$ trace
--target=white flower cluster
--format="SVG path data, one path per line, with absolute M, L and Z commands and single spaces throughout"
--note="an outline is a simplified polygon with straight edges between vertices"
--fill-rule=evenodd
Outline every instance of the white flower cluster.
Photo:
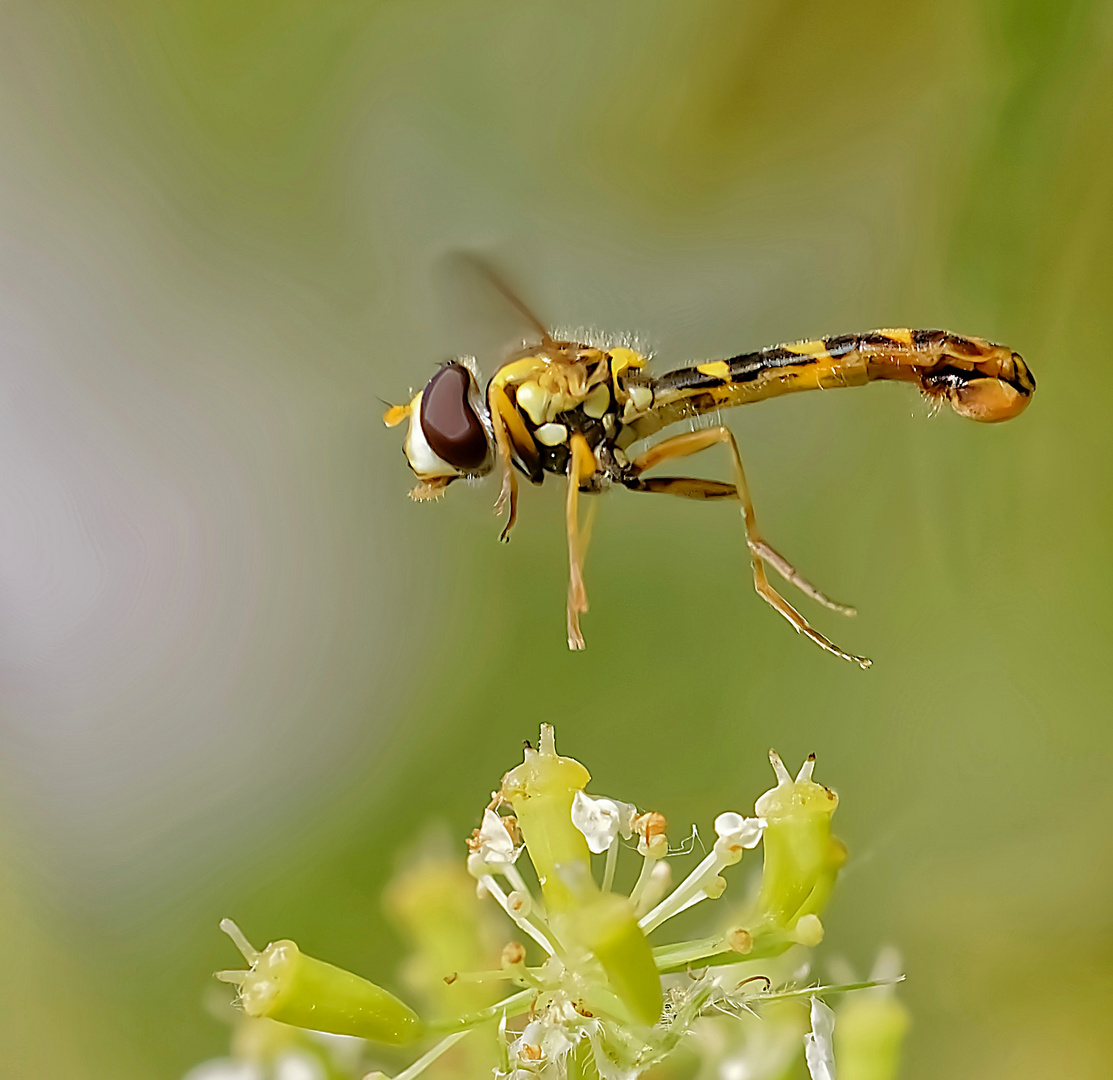
M 715 842 L 675 886 L 670 866 L 701 842 L 695 830 L 682 846 L 670 847 L 665 816 L 624 801 L 587 794 L 590 775 L 579 761 L 557 755 L 552 728 L 545 725 L 537 750 L 527 745 L 523 762 L 506 774 L 468 842 L 467 871 L 481 900 L 493 900 L 523 936 L 504 943 L 495 970 L 443 971 L 442 960 L 425 956 L 421 964 L 441 993 L 436 1013 L 424 1017 L 382 988 L 300 952 L 291 941 L 274 942 L 259 954 L 231 922 L 227 927 L 251 969 L 217 974 L 238 986 L 241 1000 L 276 1029 L 335 1025 L 330 1029 L 403 1046 L 436 1036 L 393 1080 L 414 1080 L 428 1071 L 451 1077 L 459 1055 L 479 1048 L 484 1070 L 494 1064 L 495 1080 L 551 1080 L 596 1075 L 602 1080 L 634 1080 L 685 1044 L 722 1080 L 775 1080 L 803 1056 L 812 1080 L 836 1080 L 834 1037 L 836 1015 L 819 994 L 893 983 L 895 975 L 836 987 L 809 986 L 800 948 L 817 946 L 825 934 L 820 918 L 847 852 L 829 828 L 839 798 L 813 779 L 814 756 L 792 777 L 777 754 L 769 753 L 778 783 L 756 800 L 753 816 L 727 810 L 714 819 Z M 344 1074 L 310 1052 L 304 1042 L 210 1064 L 188 1080 L 321 1080 Z M 759 887 L 721 912 L 708 936 L 651 942 L 673 917 L 726 894 L 730 869 L 761 844 L 763 860 Z M 431 905 L 420 938 L 444 944 L 446 926 L 457 936 L 473 910 L 468 879 L 456 865 L 460 904 L 445 906 L 441 888 L 424 888 L 425 901 L 402 904 L 412 925 L 422 926 L 421 904 Z M 907 1022 L 894 1002 L 860 996 L 854 1022 L 890 1032 L 878 1044 L 890 1058 Z M 272 968 L 282 963 L 282 993 L 249 994 L 268 958 Z M 616 885 L 620 855 L 641 860 L 631 888 L 623 892 Z M 472 953 L 482 968 L 499 952 L 495 944 Z M 496 1032 L 498 1044 L 481 1046 L 478 1033 Z M 891 1079 L 893 1070 L 876 1069 L 868 1074 Z M 384 1073 L 371 1073 L 363 1080 L 387 1080 Z M 495 1000 L 500 983 L 511 990 Z M 450 1054 L 463 1038 L 473 1041 Z M 810 1024 L 801 1005 L 810 1003 Z
M 526 967 L 523 950 L 513 953 L 513 970 L 506 973 L 524 989 L 507 1000 L 501 1021 L 505 1049 L 501 1080 L 544 1080 L 566 1076 L 569 1054 L 589 1054 L 602 1080 L 632 1080 L 663 1057 L 708 1013 L 739 1013 L 772 996 L 770 982 L 738 981 L 738 966 L 754 948 L 754 934 L 742 927 L 708 938 L 659 946 L 652 954 L 664 1003 L 655 1024 L 636 1021 L 614 991 L 622 985 L 622 972 L 610 969 L 598 950 L 593 956 L 577 936 L 577 907 L 590 919 L 603 920 L 603 898 L 631 916 L 630 935 L 648 937 L 673 917 L 706 900 L 719 899 L 728 886 L 722 874 L 760 844 L 767 825 L 765 818 L 728 811 L 715 818 L 715 843 L 697 866 L 670 890 L 669 851 L 664 817 L 656 812 L 643 813 L 632 803 L 587 794 L 580 785 L 569 792 L 562 811 L 591 856 L 603 856 L 602 875 L 597 883 L 587 865 L 568 856 L 550 868 L 535 862 L 528 833 L 523 843 L 516 816 L 499 814 L 499 805 L 514 810 L 514 780 L 487 810 L 471 841 L 468 868 L 480 886 L 547 955 L 539 966 Z M 516 864 L 525 849 L 543 886 L 554 876 L 575 900 L 570 910 L 551 910 L 530 888 Z M 834 1080 L 830 1025 L 825 1020 L 808 1033 L 809 1060 L 815 1080 Z M 636 849 L 643 862 L 635 884 L 626 898 L 613 891 L 617 856 L 621 848 Z M 817 943 L 823 931 L 815 914 L 806 914 L 774 943 L 773 954 L 801 941 Z M 543 729 L 541 751 L 527 751 L 527 762 L 534 770 L 550 769 L 555 776 L 567 759 L 557 757 L 550 729 Z M 509 1029 L 507 1018 L 521 999 L 530 1001 L 529 1020 L 520 1030 Z M 568 833 L 559 838 L 559 814 L 553 815 L 544 844 L 573 849 Z M 530 790 L 522 806 L 534 815 L 543 797 Z M 831 1012 L 816 999 L 813 1016 L 824 1018 Z M 689 972 L 710 960 L 715 963 L 694 979 Z M 799 780 L 810 782 L 811 761 L 802 768 Z M 784 767 L 776 757 L 778 782 Z

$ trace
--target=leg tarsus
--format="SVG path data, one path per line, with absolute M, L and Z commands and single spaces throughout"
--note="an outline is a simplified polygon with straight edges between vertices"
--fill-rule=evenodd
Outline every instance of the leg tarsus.
M 497 458 L 501 466 L 502 480 L 500 491 L 494 506 L 494 513 L 499 516 L 508 506 L 509 515 L 505 525 L 500 534 L 500 541 L 508 543 L 510 531 L 516 521 L 517 511 L 517 478 L 514 472 L 508 435 L 502 409 L 505 394 L 493 381 L 488 390 L 488 405 L 496 447 Z
M 810 626 L 804 617 L 794 608 L 768 583 L 761 560 L 755 557 L 753 561 L 755 588 L 758 594 L 789 622 L 797 632 L 803 634 L 822 649 L 844 660 L 857 664 L 864 670 L 872 666 L 872 661 L 868 658 L 846 652 Z
M 567 603 L 567 634 L 568 646 L 571 651 L 582 651 L 587 647 L 579 625 L 579 615 L 587 609 L 578 609 L 570 587 Z
M 856 608 L 833 600 L 803 577 L 790 562 L 764 541 L 747 540 L 752 553 L 776 570 L 784 579 L 821 605 L 844 616 L 853 617 L 857 614 Z
M 502 488 L 494 506 L 494 514 L 499 515 L 509 506 L 508 518 L 499 536 L 500 542 L 509 542 L 510 532 L 516 521 L 517 513 L 517 479 L 513 472 L 512 467 L 508 466 L 504 472 Z

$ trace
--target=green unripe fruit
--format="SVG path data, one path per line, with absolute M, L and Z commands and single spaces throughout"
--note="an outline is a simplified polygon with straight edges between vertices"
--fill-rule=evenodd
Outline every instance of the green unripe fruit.
M 248 1015 L 268 1018 L 299 1027 L 336 1034 L 351 1035 L 383 1043 L 404 1044 L 412 1041 L 422 1033 L 421 1021 L 410 1008 L 384 989 L 350 972 L 303 954 L 293 941 L 281 940 L 270 944 L 261 952 L 254 950 L 231 920 L 224 920 L 221 926 L 233 939 L 251 965 L 248 971 L 220 972 L 217 977 L 239 986 L 240 1003 Z

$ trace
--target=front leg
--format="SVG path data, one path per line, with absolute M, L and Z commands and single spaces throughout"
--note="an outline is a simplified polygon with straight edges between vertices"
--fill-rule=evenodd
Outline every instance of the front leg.
M 509 514 L 499 539 L 506 543 L 517 516 L 517 478 L 514 472 L 508 427 L 515 421 L 521 422 L 503 387 L 493 380 L 488 388 L 488 409 L 495 441 L 501 476 L 501 488 L 493 509 L 497 516 L 509 507 Z
M 518 484 L 514 466 L 517 461 L 533 482 L 540 483 L 543 475 L 538 447 L 517 409 L 510 399 L 504 386 L 496 376 L 488 386 L 488 407 L 502 479 L 501 489 L 494 508 L 497 515 L 509 506 L 509 516 L 500 536 L 501 541 L 508 541 L 510 531 L 516 520 Z

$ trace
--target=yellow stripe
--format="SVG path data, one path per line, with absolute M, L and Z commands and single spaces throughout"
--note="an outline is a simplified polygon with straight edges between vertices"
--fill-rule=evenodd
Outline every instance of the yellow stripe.
M 697 365 L 696 370 L 702 374 L 707 376 L 727 380 L 730 375 L 730 369 L 728 363 L 722 360 L 719 360 Z
M 892 329 L 881 329 L 876 332 L 881 334 L 897 342 L 906 346 L 911 347 L 913 343 L 911 330 L 904 328 L 896 328 Z
M 612 380 L 616 381 L 628 368 L 642 368 L 646 362 L 646 358 L 633 350 L 626 347 L 615 347 L 609 351 Z
M 811 340 L 813 341 L 802 342 L 794 344 L 787 344 L 783 347 L 793 353 L 803 356 L 813 356 L 820 357 L 826 354 L 826 348 L 823 340 Z

